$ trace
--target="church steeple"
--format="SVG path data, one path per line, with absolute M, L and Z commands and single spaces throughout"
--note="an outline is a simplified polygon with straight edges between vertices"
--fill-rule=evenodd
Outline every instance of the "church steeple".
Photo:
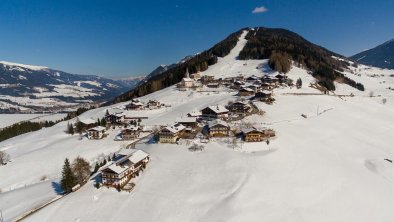
M 189 72 L 187 67 L 186 69 L 186 72 L 185 77 L 187 78 L 191 78 L 189 76 Z

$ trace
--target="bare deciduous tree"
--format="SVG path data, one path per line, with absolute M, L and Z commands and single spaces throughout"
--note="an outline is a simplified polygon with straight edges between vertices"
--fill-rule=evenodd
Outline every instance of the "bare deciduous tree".
M 83 158 L 78 156 L 73 162 L 72 165 L 72 170 L 79 184 L 83 184 L 87 180 L 90 175 L 91 171 L 90 170 L 90 165 L 88 161 Z

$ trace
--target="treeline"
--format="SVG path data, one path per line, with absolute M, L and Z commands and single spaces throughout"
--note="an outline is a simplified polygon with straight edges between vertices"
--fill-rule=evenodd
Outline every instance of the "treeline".
M 131 98 L 140 97 L 148 94 L 165 88 L 173 85 L 180 82 L 185 75 L 187 68 L 190 74 L 195 73 L 206 70 L 211 65 L 217 63 L 218 57 L 222 57 L 228 55 L 231 50 L 236 45 L 238 40 L 244 29 L 232 34 L 225 39 L 208 50 L 196 55 L 185 62 L 174 67 L 166 71 L 159 75 L 153 77 L 141 83 L 136 87 L 132 90 L 123 94 L 116 98 L 110 103 L 117 103 L 127 101 L 131 99 Z
M 278 71 L 287 73 L 290 69 L 286 60 L 292 60 L 300 67 L 305 67 L 312 71 L 314 77 L 318 79 L 321 84 L 329 90 L 335 90 L 335 86 L 333 82 L 337 78 L 343 76 L 334 71 L 337 70 L 342 71 L 344 66 L 349 65 L 346 61 L 341 61 L 333 58 L 332 56 L 341 57 L 341 56 L 326 49 L 309 42 L 297 34 L 284 29 L 263 28 L 259 27 L 249 31 L 247 36 L 248 42 L 240 53 L 239 56 L 240 59 L 270 59 L 269 63 L 272 68 Z
M 1 130 L 0 131 L 0 142 L 19 135 L 30 132 L 39 130 L 44 127 L 49 127 L 55 125 L 56 123 L 52 121 L 39 122 L 35 122 L 25 121 L 23 122 L 17 123 L 10 126 L 6 127 Z
M 34 122 L 26 121 L 20 122 L 4 128 L 0 130 L 0 142 L 11 138 L 22 134 L 39 130 L 43 128 L 44 127 L 50 127 L 60 122 L 64 121 L 69 120 L 87 111 L 87 110 L 96 108 L 92 106 L 88 108 L 81 107 L 83 108 L 79 108 L 75 111 L 68 113 L 66 117 L 62 119 L 55 121 Z
M 343 77 L 344 79 L 344 83 L 345 83 L 353 87 L 354 88 L 359 89 L 357 90 L 363 91 L 365 90 L 364 85 L 353 80 L 345 76 Z

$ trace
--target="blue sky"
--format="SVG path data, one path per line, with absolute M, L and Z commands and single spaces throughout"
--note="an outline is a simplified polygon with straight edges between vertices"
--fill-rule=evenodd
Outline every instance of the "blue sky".
M 248 0 L 205 0 L 193 1 L 169 0 L 145 1 L 61 0 L 0 0 L 0 60 L 47 66 L 72 73 L 93 74 L 110 77 L 141 75 L 148 73 L 160 64 L 170 64 L 184 57 L 207 49 L 230 34 L 244 27 L 254 27 L 258 26 L 286 28 L 298 33 L 310 41 L 338 53 L 348 56 L 375 46 L 388 40 L 394 38 L 394 1 L 388 0 L 382 1 L 345 0 L 341 1 L 319 0 L 266 0 L 262 1 Z M 257 8 L 258 13 L 252 13 Z

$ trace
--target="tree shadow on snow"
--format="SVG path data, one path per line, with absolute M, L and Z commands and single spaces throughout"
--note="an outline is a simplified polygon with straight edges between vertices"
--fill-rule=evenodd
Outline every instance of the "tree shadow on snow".
M 61 186 L 59 182 L 52 181 L 52 183 L 51 183 L 53 188 L 56 193 L 56 194 L 61 195 L 65 192 L 63 191 Z

